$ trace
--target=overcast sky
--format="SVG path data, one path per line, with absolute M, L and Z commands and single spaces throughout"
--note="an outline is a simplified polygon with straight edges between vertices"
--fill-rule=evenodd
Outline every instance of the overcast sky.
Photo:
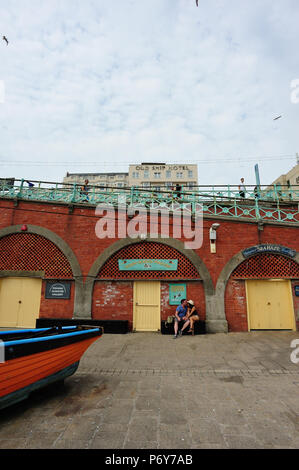
M 152 162 L 167 162 L 198 163 L 199 184 L 237 184 L 243 175 L 247 184 L 255 184 L 254 164 L 259 163 L 261 182 L 266 185 L 296 165 L 295 153 L 299 151 L 299 102 L 299 88 L 291 88 L 292 80 L 299 80 L 299 0 L 199 0 L 199 7 L 191 0 L 8 0 L 2 2 L 0 20 L 0 35 L 8 37 L 9 45 L 0 41 L 0 80 L 5 86 L 5 99 L 0 105 L 0 176 L 61 182 L 67 172 L 126 171 L 129 163 Z M 273 121 L 280 114 L 282 119 Z

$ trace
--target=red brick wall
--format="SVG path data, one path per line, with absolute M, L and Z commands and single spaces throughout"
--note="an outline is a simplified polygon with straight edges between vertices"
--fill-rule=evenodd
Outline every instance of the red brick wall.
M 125 320 L 129 321 L 129 329 L 132 330 L 133 320 L 133 282 L 115 281 L 95 281 L 94 286 L 92 306 L 92 318 L 96 320 L 106 320 L 110 319 Z
M 44 227 L 54 232 L 67 242 L 77 257 L 82 269 L 83 275 L 87 275 L 95 259 L 108 247 L 118 239 L 98 239 L 95 233 L 95 225 L 99 218 L 95 214 L 95 208 L 75 208 L 73 213 L 69 215 L 67 206 L 42 203 L 20 202 L 16 208 L 12 201 L 0 200 L 0 228 L 18 224 L 30 224 Z M 237 253 L 241 250 L 259 243 L 273 243 L 282 244 L 299 251 L 298 228 L 268 225 L 264 225 L 264 230 L 259 232 L 255 223 L 243 223 L 236 221 L 220 221 L 220 226 L 217 231 L 217 254 L 210 254 L 209 229 L 214 221 L 205 219 L 203 225 L 203 246 L 195 251 L 205 263 L 215 284 L 221 271 L 226 263 Z
M 99 219 L 95 214 L 95 208 L 75 208 L 71 215 L 67 206 L 47 203 L 19 202 L 16 207 L 12 201 L 6 200 L 0 200 L 0 228 L 20 224 L 29 224 L 44 227 L 56 233 L 71 247 L 81 267 L 83 278 L 87 275 L 96 258 L 117 239 L 100 239 L 96 237 L 95 230 L 96 223 Z M 241 250 L 259 243 L 277 243 L 299 251 L 298 230 L 297 228 L 274 225 L 264 225 L 264 231 L 258 231 L 257 224 L 225 220 L 220 220 L 220 226 L 217 232 L 217 254 L 210 254 L 209 230 L 214 220 L 206 218 L 203 223 L 203 246 L 195 251 L 205 264 L 215 286 L 221 270 L 231 258 Z M 128 303 L 128 298 L 132 299 L 132 283 L 118 283 L 118 294 L 114 288 L 114 293 L 108 289 L 109 283 L 106 283 L 106 290 L 101 290 L 100 283 L 96 283 L 92 312 L 93 318 L 115 318 L 117 310 L 96 306 L 96 300 L 103 303 L 105 292 L 112 296 L 112 307 L 118 308 L 119 318 L 132 319 L 132 304 Z M 244 289 L 230 281 L 226 293 L 226 311 L 231 331 L 247 331 L 247 322 L 244 312 L 246 308 Z M 41 316 L 52 315 L 52 311 L 69 316 L 72 308 L 70 301 L 66 308 L 59 300 L 57 305 L 43 301 L 41 308 Z M 198 295 L 197 286 L 193 291 L 190 283 L 188 294 L 196 303 Z M 162 312 L 163 318 L 167 317 L 170 307 L 164 299 Z M 200 310 L 204 311 L 203 288 L 199 294 Z M 298 313 L 298 298 L 294 300 L 296 313 Z M 162 292 L 166 295 L 165 286 Z M 124 305 L 128 310 L 124 312 Z
M 198 311 L 200 315 L 200 320 L 205 320 L 205 298 L 203 285 L 202 281 L 186 281 L 187 296 L 187 300 L 193 300 Z M 161 282 L 161 319 L 162 321 L 166 320 L 168 316 L 174 314 L 177 306 L 169 304 L 169 283 L 165 281 L 166 282 Z
M 226 317 L 228 324 L 228 330 L 232 332 L 243 331 L 248 331 L 247 313 L 246 296 L 245 281 L 235 280 L 230 278 L 227 284 L 225 294 L 225 311 Z
M 46 299 L 45 296 L 46 281 L 43 279 L 42 286 L 41 301 L 40 310 L 40 318 L 53 318 L 70 319 L 73 317 L 74 303 L 74 294 L 75 290 L 74 286 L 74 282 L 71 282 L 71 292 L 70 299 Z
M 115 281 L 95 281 L 92 305 L 92 318 L 104 320 L 109 319 L 128 320 L 130 331 L 133 325 L 133 282 Z M 186 281 L 188 300 L 193 299 L 199 311 L 201 320 L 205 320 L 205 303 L 204 292 L 202 282 L 196 281 Z M 161 284 L 161 321 L 165 321 L 168 315 L 173 315 L 177 306 L 169 305 L 169 283 L 164 280 Z

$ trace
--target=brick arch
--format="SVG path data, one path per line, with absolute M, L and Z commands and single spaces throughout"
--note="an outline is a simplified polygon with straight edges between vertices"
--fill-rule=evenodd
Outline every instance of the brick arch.
M 67 276 L 71 271 L 71 276 L 75 282 L 74 317 L 82 318 L 82 312 L 84 312 L 85 293 L 84 288 L 81 269 L 77 258 L 68 244 L 54 232 L 48 229 L 39 226 L 31 225 L 27 225 L 27 231 L 23 232 L 21 229 L 22 225 L 13 225 L 0 230 L 0 244 L 1 246 L 1 241 L 5 243 L 8 238 L 19 234 L 36 235 L 35 241 L 40 242 L 42 238 L 48 246 L 51 247 L 53 253 L 59 254 L 60 260 L 64 260 L 67 272 Z M 10 275 L 14 272 L 17 273 L 16 269 L 17 265 L 15 265 L 14 269 L 7 269 L 8 264 L 5 269 L 1 269 L 1 276 Z M 54 266 L 49 263 L 47 267 L 48 273 L 50 277 L 53 276 L 53 272 Z M 28 272 L 28 276 L 32 276 L 33 271 L 31 268 Z M 20 273 L 23 269 L 25 275 L 27 270 L 24 270 L 24 264 L 21 266 Z M 42 267 L 40 273 L 42 270 L 47 278 L 46 270 Z M 35 263 L 39 262 L 35 259 Z M 35 265 L 35 269 L 37 269 L 37 265 Z
M 264 253 L 266 254 L 258 254 L 247 259 L 246 259 L 233 270 L 230 277 L 237 279 L 250 279 L 259 278 L 263 279 L 276 278 L 299 278 L 299 264 L 294 260 L 280 254 Z
M 71 266 L 67 258 L 61 250 L 50 240 L 36 233 L 20 232 L 4 236 L 0 240 L 0 271 L 44 271 L 44 278 L 73 278 L 73 274 Z
M 205 295 L 206 315 L 206 319 L 210 318 L 213 314 L 213 306 L 214 286 L 209 272 L 206 266 L 196 252 L 191 249 L 185 249 L 184 243 L 179 240 L 170 238 L 163 238 L 159 236 L 152 238 L 148 236 L 144 239 L 137 240 L 129 237 L 124 239 L 119 240 L 114 243 L 108 248 L 96 259 L 91 268 L 87 277 L 86 283 L 86 311 L 86 316 L 91 317 L 93 288 L 94 283 L 98 278 L 98 274 L 106 262 L 119 251 L 124 248 L 132 245 L 141 244 L 145 242 L 152 243 L 159 243 L 177 250 L 180 254 L 185 256 L 196 270 L 197 279 L 202 279 Z
M 200 279 L 200 274 L 196 268 L 186 256 L 176 249 L 171 246 L 159 242 L 145 241 L 128 245 L 115 252 L 102 266 L 99 271 L 97 277 L 103 280 L 120 279 L 140 279 L 147 280 L 145 279 L 174 280 L 181 280 L 185 279 L 196 280 Z M 176 271 L 119 271 L 118 259 L 166 259 L 170 260 L 174 259 L 178 260 L 178 267 Z
M 155 243 L 159 243 L 173 248 L 179 252 L 187 258 L 195 268 L 198 273 L 198 277 L 202 280 L 205 286 L 206 295 L 213 295 L 214 291 L 214 286 L 209 272 L 203 261 L 201 259 L 193 250 L 184 248 L 184 243 L 179 240 L 170 238 L 166 239 L 158 236 L 154 238 L 148 237 L 144 240 L 139 240 L 128 238 L 119 240 L 111 245 L 95 260 L 89 272 L 88 277 L 93 279 L 97 278 L 99 272 L 108 259 L 123 248 L 137 244 L 141 244 L 145 242 Z
M 216 284 L 215 297 L 215 308 L 217 308 L 217 313 L 219 320 L 227 323 L 225 311 L 225 299 L 226 287 L 232 275 L 240 277 L 241 270 L 244 269 L 246 262 L 250 265 L 252 272 L 259 264 L 260 268 L 260 273 L 262 273 L 261 268 L 261 264 L 255 262 L 255 257 L 265 256 L 265 254 L 256 254 L 246 258 L 243 254 L 243 250 L 242 250 L 230 259 L 222 270 Z M 296 273 L 299 266 L 299 253 L 297 252 L 294 257 L 289 256 L 286 254 L 274 255 L 271 253 L 268 254 L 268 260 L 274 261 L 273 256 L 281 256 L 280 261 L 283 261 L 284 267 L 288 264 L 292 267 L 290 272 L 295 269 Z M 254 247 L 248 247 L 248 251 L 251 248 L 256 248 Z M 277 247 L 282 248 L 278 244 Z M 287 253 L 288 248 L 285 252 Z
M 78 260 L 69 246 L 62 238 L 52 231 L 42 227 L 31 225 L 27 225 L 27 231 L 23 232 L 21 229 L 21 225 L 13 225 L 0 230 L 0 241 L 4 238 L 16 234 L 34 234 L 42 237 L 56 246 L 58 250 L 60 250 L 67 260 L 71 268 L 73 277 L 81 277 L 81 269 Z

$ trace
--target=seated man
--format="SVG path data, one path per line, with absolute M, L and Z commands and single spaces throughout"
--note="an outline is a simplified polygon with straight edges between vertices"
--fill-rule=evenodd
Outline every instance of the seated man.
M 175 334 L 173 338 L 176 339 L 178 334 L 178 327 L 180 322 L 180 325 L 183 325 L 185 321 L 187 312 L 187 301 L 186 299 L 182 299 L 181 301 L 181 305 L 178 306 L 175 313 L 174 322 L 174 332 Z M 181 335 L 181 330 L 180 333 Z

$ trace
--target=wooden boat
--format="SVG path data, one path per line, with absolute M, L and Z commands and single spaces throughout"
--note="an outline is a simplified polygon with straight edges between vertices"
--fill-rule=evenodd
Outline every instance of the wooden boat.
M 54 382 L 63 380 L 74 373 L 78 368 L 80 359 L 88 347 L 102 335 L 102 328 L 95 328 L 80 326 L 70 326 L 64 327 L 60 327 L 5 331 L 0 332 L 0 409 L 4 408 L 27 398 L 31 392 Z

